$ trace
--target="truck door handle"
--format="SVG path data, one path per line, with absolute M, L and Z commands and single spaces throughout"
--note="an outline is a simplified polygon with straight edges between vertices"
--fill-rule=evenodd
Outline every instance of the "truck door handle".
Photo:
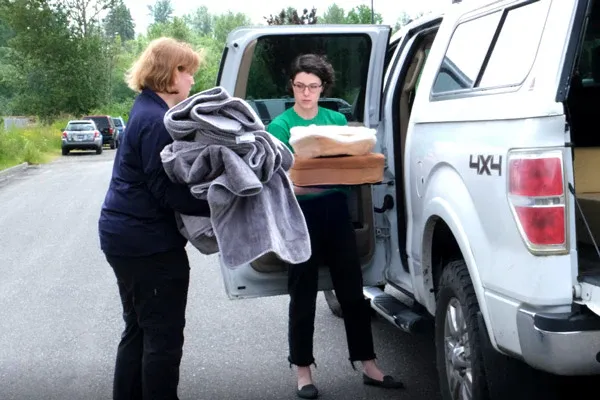
M 385 195 L 381 208 L 375 207 L 374 206 L 374 211 L 377 213 L 384 213 L 385 211 L 393 209 L 394 205 L 394 200 L 392 196 L 388 194 L 389 195 Z

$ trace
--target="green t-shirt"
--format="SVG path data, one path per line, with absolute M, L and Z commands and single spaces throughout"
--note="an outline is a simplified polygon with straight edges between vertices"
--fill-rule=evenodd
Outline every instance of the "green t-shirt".
M 266 130 L 282 142 L 294 153 L 293 149 L 289 143 L 292 127 L 316 125 L 320 126 L 327 125 L 333 125 L 344 126 L 348 124 L 346 117 L 342 114 L 338 112 L 321 107 L 319 107 L 317 115 L 312 119 L 305 119 L 299 116 L 292 107 L 288 109 L 271 121 Z M 313 198 L 336 191 L 347 193 L 349 189 L 343 188 L 334 188 L 317 193 L 297 195 L 297 200 L 303 200 Z

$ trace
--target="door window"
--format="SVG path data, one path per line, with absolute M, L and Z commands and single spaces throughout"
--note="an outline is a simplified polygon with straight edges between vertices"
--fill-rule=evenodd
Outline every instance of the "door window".
M 501 11 L 462 23 L 455 29 L 441 67 L 433 87 L 434 94 L 472 88 L 483 63 L 501 17 Z
M 369 35 L 358 34 L 330 35 L 275 35 L 258 38 L 252 57 L 245 94 L 245 98 L 261 118 L 266 125 L 275 117 L 293 105 L 293 99 L 289 84 L 289 66 L 296 56 L 307 53 L 325 55 L 332 64 L 336 74 L 336 82 L 330 93 L 322 95 L 321 106 L 341 112 L 350 121 L 362 121 L 365 90 L 372 45 Z
M 489 88 L 520 85 L 524 81 L 534 62 L 546 21 L 550 2 L 546 1 L 531 1 L 467 21 L 458 25 L 452 37 L 446 54 L 444 58 L 432 91 L 434 95 L 471 89 Z

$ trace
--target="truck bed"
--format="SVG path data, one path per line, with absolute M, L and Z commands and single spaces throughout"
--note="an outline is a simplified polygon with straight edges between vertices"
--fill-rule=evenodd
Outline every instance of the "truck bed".
M 579 273 L 578 277 L 580 281 L 584 281 L 595 285 L 600 286 L 600 257 L 593 245 L 581 242 L 578 242 L 578 251 Z

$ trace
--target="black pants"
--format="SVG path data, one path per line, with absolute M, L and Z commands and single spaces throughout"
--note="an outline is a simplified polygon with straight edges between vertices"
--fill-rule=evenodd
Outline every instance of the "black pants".
M 146 257 L 120 257 L 105 255 L 116 275 L 122 304 L 125 327 L 118 347 L 114 377 L 113 396 L 114 400 L 129 399 L 158 399 L 165 400 L 178 399 L 177 392 L 179 377 L 179 370 L 184 340 L 185 313 L 189 281 L 189 262 L 184 248 Z
M 289 362 L 299 366 L 308 366 L 314 362 L 313 351 L 313 340 L 319 266 L 324 265 L 329 268 L 335 292 L 342 309 L 349 353 L 350 362 L 375 359 L 373 344 L 369 306 L 363 295 L 363 287 L 361 267 L 356 245 L 355 236 L 347 204 L 346 196 L 342 193 L 333 193 L 320 197 L 301 201 L 300 205 L 307 223 L 311 239 L 312 255 L 308 262 L 289 266 L 288 288 L 290 296 L 289 313 Z

